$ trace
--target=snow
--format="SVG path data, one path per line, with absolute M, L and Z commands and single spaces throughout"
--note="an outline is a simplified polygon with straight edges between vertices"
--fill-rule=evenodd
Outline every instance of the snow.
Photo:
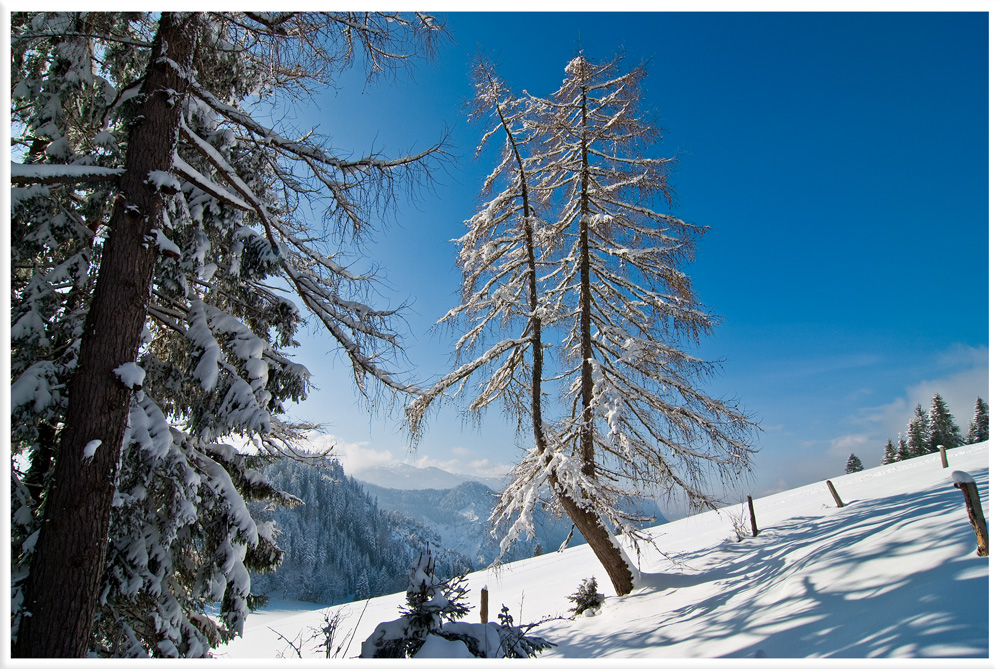
M 753 500 L 760 534 L 734 542 L 728 514 L 740 512 L 742 504 L 653 527 L 649 533 L 666 558 L 648 547 L 636 562 L 643 572 L 640 583 L 630 595 L 615 598 L 613 586 L 587 545 L 469 574 L 469 593 L 489 587 L 491 620 L 505 603 L 519 625 L 563 615 L 532 630 L 534 634 L 558 645 L 541 653 L 539 658 L 729 658 L 988 657 L 988 559 L 976 557 L 977 540 L 969 525 L 963 499 L 935 454 L 832 478 L 846 506 L 832 506 L 825 481 Z M 286 605 L 249 615 L 243 636 L 216 650 L 218 657 L 268 659 L 287 649 L 278 632 L 289 638 L 320 625 L 326 608 L 289 611 Z M 361 643 L 382 622 L 397 619 L 402 593 L 333 607 L 344 613 L 344 630 L 357 628 L 345 656 L 358 657 Z M 988 442 L 949 450 L 949 461 L 976 479 L 987 518 L 989 513 Z M 589 577 L 596 576 L 599 590 L 607 596 L 599 616 L 570 618 L 568 597 Z M 478 619 L 478 601 L 469 601 L 475 608 L 466 620 Z
M 34 412 L 39 413 L 43 412 L 52 404 L 54 391 L 53 382 L 57 375 L 54 363 L 44 360 L 35 363 L 21 374 L 11 386 L 11 411 L 30 403 Z
M 963 471 L 959 470 L 952 471 L 952 479 L 954 483 L 959 484 L 972 483 L 976 483 L 975 479 L 967 473 Z
M 102 442 L 101 440 L 91 440 L 85 445 L 83 453 L 83 459 L 85 460 L 93 457 L 98 449 Z
M 136 362 L 129 362 L 121 365 L 113 370 L 114 372 L 126 387 L 133 389 L 140 388 L 144 382 L 145 372 Z
M 35 164 L 28 165 L 11 161 L 11 178 L 15 180 L 20 179 L 26 181 L 38 181 L 68 179 L 109 178 L 123 174 L 124 170 L 120 168 L 107 168 L 95 166 L 83 165 Z
M 156 238 L 156 246 L 162 254 L 177 258 L 181 257 L 181 250 L 173 241 L 169 239 L 161 229 L 157 228 L 154 231 Z
M 461 641 L 451 641 L 435 635 L 430 635 L 420 649 L 414 654 L 414 658 L 472 658 L 474 657 L 468 650 L 465 644 Z

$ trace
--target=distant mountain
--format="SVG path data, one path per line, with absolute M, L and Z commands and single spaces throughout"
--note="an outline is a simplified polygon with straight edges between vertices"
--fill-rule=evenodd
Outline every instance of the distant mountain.
M 450 489 L 401 489 L 389 488 L 363 483 L 364 489 L 380 508 L 412 519 L 425 526 L 440 538 L 441 545 L 468 557 L 476 569 L 488 565 L 497 556 L 498 548 L 488 535 L 489 518 L 496 503 L 496 493 L 484 484 L 474 481 L 466 481 Z
M 446 577 L 489 566 L 499 554 L 499 540 L 489 533 L 489 520 L 497 500 L 496 490 L 475 477 L 463 477 L 435 468 L 418 468 L 406 465 L 368 470 L 391 482 L 390 488 L 347 477 L 339 463 L 331 459 L 323 469 L 288 460 L 282 460 L 265 467 L 264 473 L 275 486 L 300 498 L 305 504 L 294 508 L 273 508 L 270 504 L 254 503 L 250 509 L 258 522 L 272 522 L 278 544 L 286 553 L 283 563 L 275 572 L 253 575 L 254 590 L 277 598 L 333 603 L 376 596 L 404 588 L 407 569 L 419 553 L 429 547 L 437 562 L 439 575 Z M 566 516 L 556 517 L 539 506 L 534 512 L 536 538 L 518 540 L 503 559 L 508 562 L 554 551 L 569 537 L 572 525 Z M 569 547 L 584 543 L 579 533 L 574 532 Z M 445 484 L 444 488 L 427 488 L 433 484 Z
M 253 574 L 253 590 L 280 599 L 292 599 L 331 604 L 394 592 L 405 586 L 407 569 L 420 552 L 430 546 L 444 577 L 468 571 L 473 565 L 463 552 L 454 550 L 432 529 L 408 516 L 380 508 L 361 483 L 345 475 L 339 463 L 331 459 L 323 469 L 284 458 L 266 467 L 263 472 L 274 486 L 303 500 L 304 504 L 293 508 L 275 508 L 270 503 L 254 502 L 249 506 L 254 518 L 260 523 L 270 522 L 280 548 L 285 551 L 284 560 L 275 572 Z
M 477 481 L 466 481 L 450 489 L 402 489 L 363 483 L 363 487 L 379 508 L 410 519 L 430 529 L 441 545 L 466 557 L 479 569 L 491 564 L 499 554 L 499 539 L 491 535 L 489 519 L 496 504 L 497 494 L 493 489 Z M 527 558 L 537 553 L 554 552 L 571 534 L 572 522 L 564 515 L 556 515 L 541 507 L 534 510 L 535 538 L 522 537 L 504 557 L 504 562 Z M 646 500 L 638 503 L 636 510 L 656 518 L 650 525 L 666 522 L 654 502 Z M 574 531 L 567 546 L 583 544 L 583 537 Z M 427 470 L 412 468 L 420 473 Z
M 476 482 L 495 491 L 502 490 L 504 483 L 503 478 L 486 478 L 469 475 L 456 474 L 434 467 L 419 468 L 403 463 L 396 463 L 389 465 L 376 466 L 354 472 L 350 475 L 358 481 L 376 486 L 401 490 L 449 490 L 467 482 Z

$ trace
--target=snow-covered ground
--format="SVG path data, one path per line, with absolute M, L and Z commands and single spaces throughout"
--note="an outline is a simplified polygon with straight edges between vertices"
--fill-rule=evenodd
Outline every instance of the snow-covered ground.
M 468 575 L 473 612 L 464 620 L 478 623 L 479 589 L 488 586 L 491 621 L 505 603 L 519 624 L 568 614 L 568 597 L 584 579 L 594 575 L 607 599 L 599 615 L 550 621 L 531 632 L 559 645 L 541 654 L 540 658 L 886 658 L 986 658 L 988 654 L 988 559 L 976 556 L 976 539 L 960 491 L 952 486 L 952 471 L 965 470 L 977 482 L 985 513 L 989 520 L 988 442 L 948 451 L 950 469 L 943 469 L 936 454 L 831 479 L 846 506 L 837 508 L 824 481 L 753 501 L 760 535 L 735 542 L 734 523 L 742 514 L 749 528 L 744 504 L 675 521 L 650 530 L 657 546 L 668 558 L 646 547 L 641 556 L 642 580 L 631 594 L 619 599 L 589 547 L 581 546 Z M 243 637 L 217 650 L 222 658 L 270 658 L 295 655 L 277 633 L 291 639 L 320 625 L 325 609 L 309 609 L 294 603 L 278 602 L 248 619 Z M 396 618 L 404 597 L 399 594 L 343 605 L 342 637 L 357 629 L 344 657 L 358 657 L 361 643 L 378 623 Z M 305 645 L 304 657 L 323 657 L 314 643 Z

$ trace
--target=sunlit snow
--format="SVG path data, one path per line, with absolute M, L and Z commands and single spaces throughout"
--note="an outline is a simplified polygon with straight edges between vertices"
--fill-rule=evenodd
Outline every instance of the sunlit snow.
M 987 519 L 989 515 L 988 446 L 987 442 L 949 450 L 950 469 L 942 469 L 938 453 L 831 479 L 846 506 L 837 509 L 825 481 L 753 500 L 760 536 L 735 538 L 742 505 L 689 517 L 650 530 L 660 551 L 645 550 L 638 561 L 642 579 L 631 594 L 619 598 L 588 546 L 580 546 L 468 575 L 473 611 L 466 620 L 478 623 L 479 590 L 488 585 L 491 621 L 505 604 L 517 625 L 564 615 L 531 631 L 558 646 L 541 653 L 540 658 L 622 658 L 988 657 L 988 558 L 976 557 L 977 542 L 965 510 L 963 494 L 953 486 L 952 471 L 958 467 L 976 481 Z M 217 650 L 215 655 L 231 658 L 269 658 L 294 655 L 278 635 L 308 638 L 328 609 L 300 603 L 274 602 L 269 610 L 249 615 L 244 636 Z M 398 618 L 402 593 L 343 605 L 342 633 L 353 637 L 344 656 L 358 657 L 361 643 L 379 623 Z M 607 598 L 598 616 L 570 619 L 568 595 L 592 575 Z M 304 658 L 321 655 L 306 644 Z M 452 647 L 440 647 L 441 657 L 452 652 Z

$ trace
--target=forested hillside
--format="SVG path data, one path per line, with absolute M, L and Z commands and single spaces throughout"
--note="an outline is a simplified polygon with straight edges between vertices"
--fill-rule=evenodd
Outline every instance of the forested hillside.
M 278 508 L 261 503 L 250 506 L 254 516 L 274 522 L 277 545 L 285 552 L 284 561 L 275 572 L 253 575 L 253 591 L 274 598 L 331 604 L 384 595 L 405 588 L 407 570 L 420 551 L 430 546 L 437 561 L 438 574 L 446 578 L 459 573 L 486 568 L 499 556 L 499 541 L 489 533 L 489 518 L 496 501 L 496 492 L 477 482 L 465 482 L 450 490 L 399 490 L 364 484 L 346 475 L 337 460 L 323 460 L 323 466 L 312 466 L 286 459 L 264 469 L 271 484 L 303 500 L 305 504 L 292 508 Z M 507 562 L 554 551 L 569 537 L 572 524 L 566 516 L 554 517 L 540 507 L 535 510 L 537 538 L 520 540 L 503 558 Z M 569 546 L 582 544 L 580 533 L 573 533 Z M 643 510 L 663 521 L 651 503 Z
M 407 568 L 429 541 L 443 576 L 471 570 L 472 565 L 464 556 L 440 545 L 440 539 L 428 528 L 398 513 L 383 511 L 357 481 L 346 476 L 340 464 L 329 459 L 321 468 L 286 459 L 266 468 L 266 475 L 273 485 L 302 499 L 306 503 L 292 509 L 268 507 L 262 503 L 251 509 L 255 515 L 274 522 L 277 544 L 285 551 L 284 561 L 275 572 L 253 575 L 253 590 L 273 598 L 296 599 L 326 604 L 337 603 L 395 592 L 404 587 Z

